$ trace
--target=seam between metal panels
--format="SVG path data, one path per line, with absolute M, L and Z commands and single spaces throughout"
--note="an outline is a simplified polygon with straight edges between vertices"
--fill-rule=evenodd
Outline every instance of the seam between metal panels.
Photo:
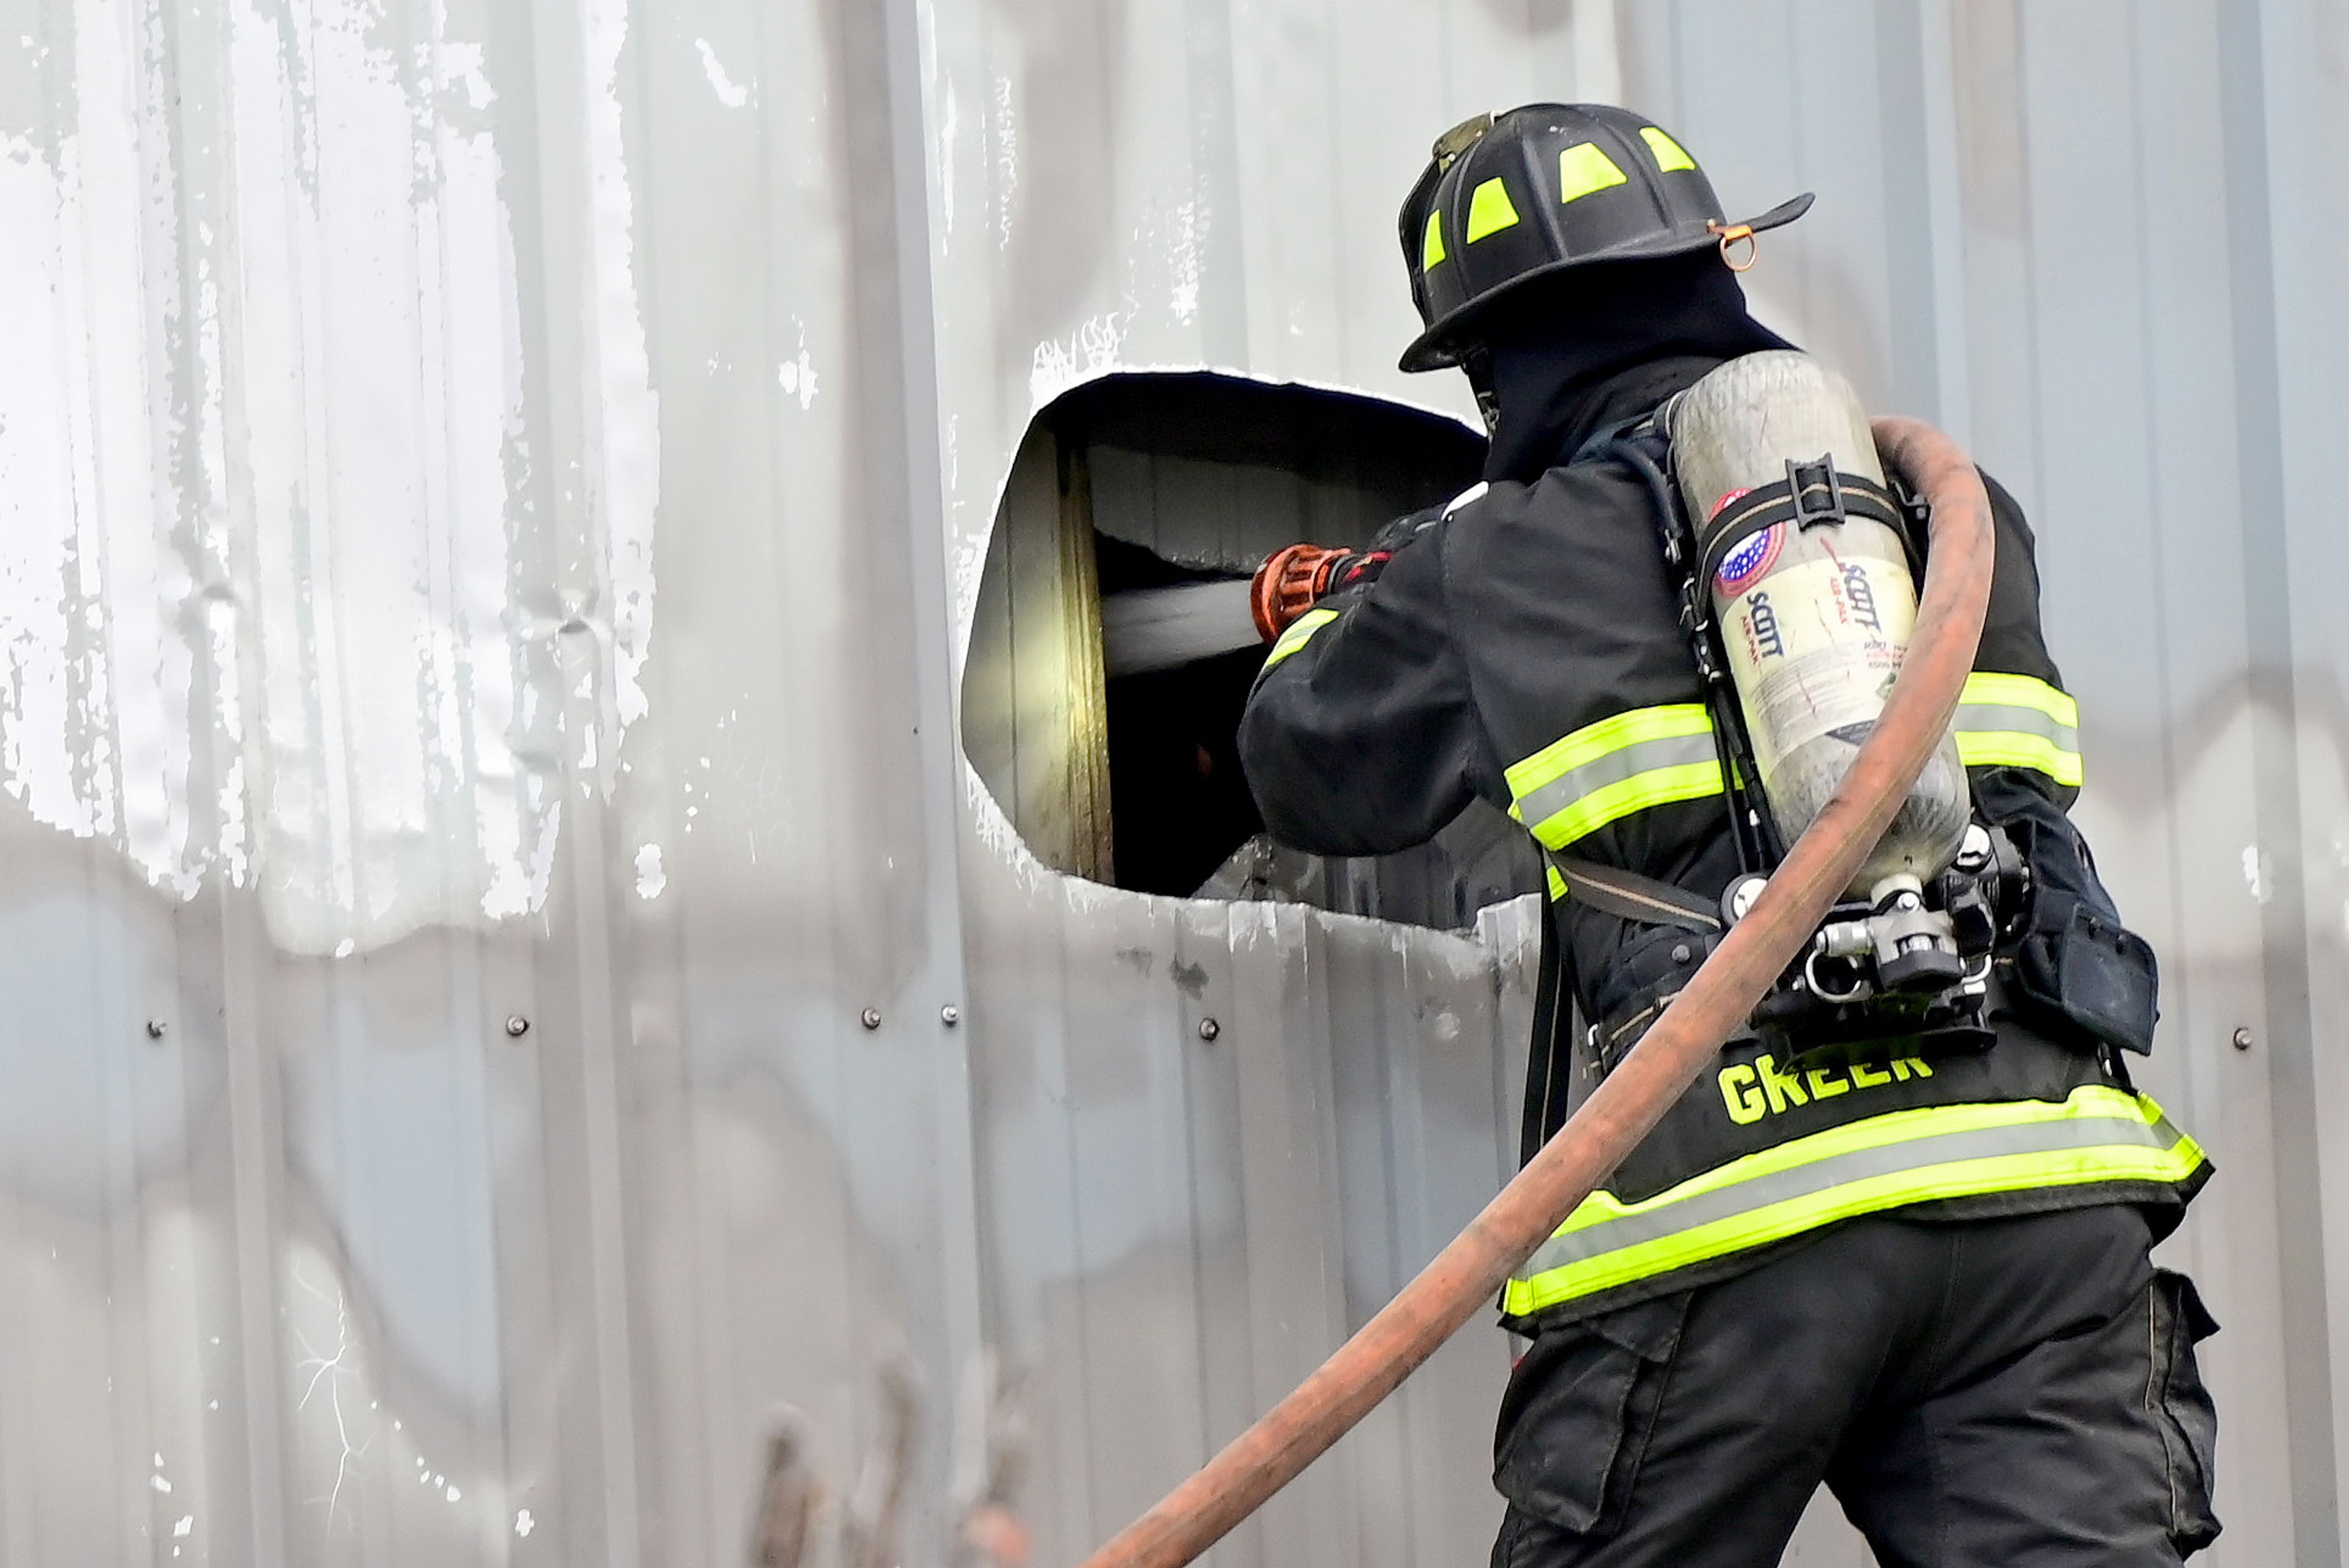
M 2261 905 L 2261 968 L 2270 1046 L 2276 1180 L 2284 1361 L 2297 1370 L 2284 1388 L 2295 1547 L 2302 1563 L 2337 1563 L 2340 1547 L 2321 1159 L 2301 855 L 2303 829 L 2293 723 L 2297 710 L 2284 465 L 2280 423 L 2282 392 L 2274 259 L 2276 213 L 2271 187 L 2264 5 L 2222 6 L 2218 19 L 2220 100 L 2229 206 L 2230 268 L 2250 680 L 2255 839 L 2274 844 L 2272 896 Z
M 924 847 L 926 951 L 912 975 L 907 1028 L 916 1031 L 967 992 L 959 867 L 961 753 L 955 733 L 955 661 L 947 570 L 947 541 L 933 254 L 937 234 L 932 210 L 937 185 L 924 87 L 921 0 L 892 0 L 882 17 L 884 82 L 888 132 L 901 431 L 906 455 L 905 497 L 913 627 Z M 937 1141 L 933 1167 L 939 1257 L 937 1278 L 949 1375 L 975 1363 L 987 1338 L 981 1281 L 970 1044 L 976 1031 L 963 1028 L 933 1042 L 932 1102 Z M 940 1477 L 946 1473 L 947 1433 L 928 1440 Z
M 2159 236 L 2152 232 L 2145 124 L 2148 47 L 2141 36 L 2131 43 L 2129 83 L 2131 119 L 2135 147 L 2131 173 L 2144 256 Z M 2150 266 L 2141 263 L 2138 299 L 2138 330 L 2147 366 L 2139 389 L 2140 415 L 2149 445 L 2159 441 L 2161 429 L 2159 378 L 2153 372 L 2158 328 L 2154 315 L 2155 287 Z M 2167 556 L 2161 543 L 2173 524 L 2162 485 L 2148 483 L 2147 500 L 2153 546 L 2144 553 L 2158 605 L 2171 605 Z M 2166 725 L 2158 751 L 2161 800 L 2178 802 L 2180 764 L 2175 739 Z M 2165 712 L 2175 710 L 2177 682 L 2168 638 L 2154 639 L 2155 683 Z M 2175 965 L 2168 981 L 2178 1018 L 2190 1023 L 2195 1015 L 2192 996 L 2195 976 L 2190 966 Z M 2178 812 L 2166 812 L 2161 838 L 2173 868 L 2186 866 L 2188 849 Z M 2185 877 L 2174 874 L 2169 879 L 2168 912 L 2172 930 L 2182 934 L 2187 929 Z M 2176 1109 L 2191 1125 L 2199 1106 L 2194 1102 L 2192 1075 L 2180 1076 L 2179 1087 L 2185 1098 Z M 2073 749 L 2082 749 L 2075 733 Z

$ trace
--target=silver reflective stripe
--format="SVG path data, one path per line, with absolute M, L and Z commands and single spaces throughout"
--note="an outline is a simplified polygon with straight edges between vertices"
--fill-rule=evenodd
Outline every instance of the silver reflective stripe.
M 1572 770 L 1517 800 L 1520 819 L 1530 829 L 1598 790 L 1649 772 L 1687 764 L 1716 762 L 1718 757 L 1711 732 L 1637 742 L 1607 753 Z
M 1555 1236 L 1534 1253 L 1515 1277 L 1522 1280 L 1776 1204 L 1879 1176 L 1981 1158 L 2124 1145 L 2168 1149 L 2182 1135 L 2165 1119 L 2156 1125 L 2127 1117 L 2064 1118 L 2013 1126 L 1954 1131 L 1826 1157 L 1795 1168 L 1737 1182 L 1644 1212 L 1625 1216 Z
M 2017 705 L 1963 703 L 1957 710 L 1953 728 L 1961 732 L 2014 732 L 2039 735 L 2052 742 L 2066 753 L 2078 751 L 2078 730 L 2041 710 Z

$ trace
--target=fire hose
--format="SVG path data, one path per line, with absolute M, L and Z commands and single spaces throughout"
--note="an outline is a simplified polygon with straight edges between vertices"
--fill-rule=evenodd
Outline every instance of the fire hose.
M 1738 921 L 1637 1045 L 1537 1154 L 1433 1261 L 1291 1393 L 1143 1516 L 1088 1559 L 1082 1568 L 1180 1568 L 1206 1551 L 1351 1429 L 1477 1311 L 1655 1127 L 1790 963 L 1882 835 L 1949 727 L 1973 662 L 1989 598 L 1994 548 L 1988 494 L 1972 463 L 1948 436 L 1917 420 L 1879 417 L 1872 424 L 1879 452 L 1930 504 L 1930 552 L 1913 638 L 1883 713 L 1828 804 L 1792 847 L 1749 914 Z

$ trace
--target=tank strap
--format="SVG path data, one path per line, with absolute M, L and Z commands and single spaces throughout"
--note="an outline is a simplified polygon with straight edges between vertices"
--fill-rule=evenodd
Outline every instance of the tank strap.
M 1860 475 L 1837 471 L 1825 457 L 1812 464 L 1786 462 L 1787 479 L 1752 490 L 1730 502 L 1703 524 L 1700 582 L 1710 582 L 1728 555 L 1741 544 L 1772 527 L 1791 522 L 1802 530 L 1857 517 L 1879 522 L 1905 539 L 1909 517 L 1891 490 Z

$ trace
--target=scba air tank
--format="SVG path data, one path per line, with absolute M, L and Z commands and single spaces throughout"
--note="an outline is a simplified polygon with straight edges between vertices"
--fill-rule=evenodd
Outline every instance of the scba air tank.
M 1916 589 L 1899 535 L 1877 518 L 1836 512 L 1841 490 L 1824 483 L 1828 472 L 1885 484 L 1867 414 L 1843 378 L 1800 352 L 1770 350 L 1725 362 L 1674 400 L 1665 418 L 1676 481 L 1696 527 L 1701 563 L 1766 797 L 1784 839 L 1790 844 L 1822 811 L 1881 714 L 1915 627 Z M 1850 886 L 1854 896 L 1870 896 L 1889 877 L 1934 877 L 1954 859 L 1971 816 L 1969 786 L 1953 736 L 1946 732 L 1903 806 Z M 1796 515 L 1754 529 L 1770 488 L 1803 491 Z

